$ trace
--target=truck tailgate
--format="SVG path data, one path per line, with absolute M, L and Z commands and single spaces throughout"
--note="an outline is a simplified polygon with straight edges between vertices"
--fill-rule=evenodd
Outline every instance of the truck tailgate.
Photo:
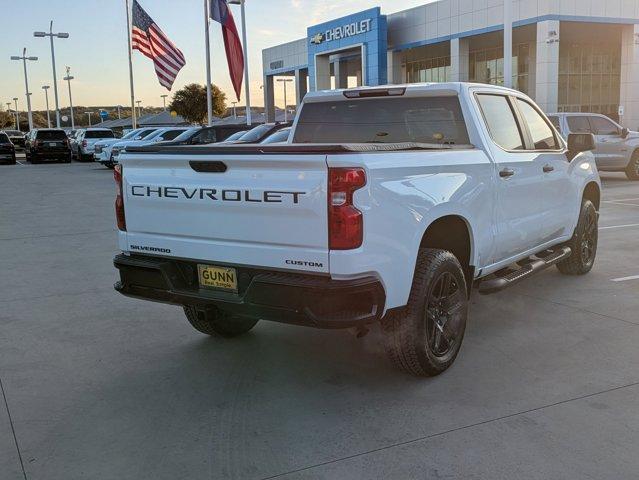
M 161 153 L 127 153 L 122 157 L 124 201 L 127 231 L 123 236 L 124 248 L 133 253 L 144 253 L 227 264 L 246 265 L 269 268 L 328 272 L 327 177 L 326 154 L 298 155 L 200 155 Z

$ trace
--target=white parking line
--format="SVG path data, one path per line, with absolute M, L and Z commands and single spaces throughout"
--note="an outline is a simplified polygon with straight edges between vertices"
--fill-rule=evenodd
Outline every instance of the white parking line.
M 639 201 L 639 198 L 627 198 L 623 199 L 619 199 L 605 200 L 602 202 L 626 202 L 635 201 Z
M 623 277 L 619 278 L 611 279 L 611 281 L 616 282 L 621 282 L 633 280 L 639 280 L 639 275 L 637 275 L 633 276 Z
M 26 165 L 19 161 L 15 161 L 18 162 L 16 163 L 22 166 L 24 166 Z
M 639 223 L 637 223 L 635 224 L 616 225 L 610 226 L 599 227 L 599 230 L 615 229 L 622 228 L 639 227 Z

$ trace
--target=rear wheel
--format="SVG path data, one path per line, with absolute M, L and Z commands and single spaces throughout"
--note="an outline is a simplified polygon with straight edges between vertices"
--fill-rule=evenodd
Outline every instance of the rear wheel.
M 631 160 L 626 169 L 626 175 L 628 179 L 636 181 L 639 180 L 639 151 L 635 151 L 633 155 Z
M 568 258 L 558 263 L 557 267 L 562 274 L 571 275 L 583 275 L 587 273 L 592 269 L 596 257 L 598 242 L 598 213 L 593 203 L 589 200 L 583 200 L 580 213 L 578 224 L 572 239 L 566 244 L 571 248 L 572 252 Z
M 184 306 L 184 310 L 188 321 L 195 329 L 202 333 L 213 336 L 219 336 L 229 338 L 238 336 L 248 332 L 257 324 L 258 320 L 231 315 L 214 307 L 206 310 L 199 310 L 192 306 Z
M 415 273 L 408 304 L 400 313 L 392 312 L 382 320 L 382 324 L 387 352 L 390 358 L 400 369 L 417 376 L 434 376 L 440 374 L 453 364 L 461 347 L 466 325 L 468 306 L 468 297 L 464 272 L 458 260 L 451 252 L 437 249 L 421 249 L 418 254 Z

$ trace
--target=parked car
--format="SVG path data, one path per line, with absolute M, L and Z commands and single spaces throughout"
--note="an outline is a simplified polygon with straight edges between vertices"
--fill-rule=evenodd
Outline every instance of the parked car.
M 112 159 L 112 146 L 121 141 L 136 140 L 141 140 L 157 130 L 158 129 L 153 127 L 151 128 L 141 128 L 130 131 L 121 138 L 104 139 L 99 141 L 94 144 L 94 161 L 98 162 L 111 169 L 114 165 Z
M 259 143 L 264 144 L 282 144 L 287 143 L 289 137 L 293 127 L 287 127 L 277 131 Z
M 230 143 L 236 140 L 237 140 L 246 133 L 246 130 L 242 131 L 239 131 L 232 134 L 220 143 Z
M 169 141 L 163 141 L 162 145 L 199 145 L 216 143 L 216 131 L 215 127 L 194 127 L 185 131 L 173 140 Z
M 584 275 L 592 269 L 596 257 L 601 186 L 592 151 L 595 142 L 591 133 L 570 134 L 565 142 L 536 104 L 521 92 L 496 86 L 459 83 L 436 83 L 314 92 L 305 95 L 288 145 L 227 145 L 131 148 L 124 154 L 115 175 L 118 192 L 115 204 L 121 254 L 113 259 L 120 276 L 115 290 L 130 297 L 182 306 L 191 325 L 203 334 L 233 337 L 250 331 L 260 319 L 324 328 L 356 328 L 363 335 L 370 323 L 379 322 L 389 356 L 402 370 L 419 376 L 437 375 L 452 365 L 460 350 L 466 326 L 471 288 L 476 285 L 481 295 L 501 291 L 555 265 L 563 275 Z
M 10 139 L 8 135 L 4 132 L 0 132 L 0 163 L 16 164 L 16 159 L 15 146 Z
M 165 127 L 163 128 L 159 128 L 155 131 L 144 138 L 139 140 L 135 140 L 119 141 L 112 146 L 111 158 L 112 164 L 117 164 L 120 153 L 126 148 L 136 146 L 142 146 L 165 141 L 173 140 L 181 134 L 193 127 Z
M 259 143 L 272 134 L 283 128 L 289 127 L 292 123 L 267 123 L 259 125 L 247 131 L 237 139 L 229 141 L 228 139 L 223 143 L 238 144 L 254 144 Z
M 112 130 L 104 128 L 88 128 L 88 129 L 80 129 L 75 137 L 75 143 L 77 147 L 77 159 L 80 161 L 88 161 L 93 160 L 94 150 L 95 145 L 98 141 L 106 139 L 115 139 L 115 135 Z
M 26 137 L 25 150 L 26 160 L 34 164 L 49 160 L 56 160 L 67 163 L 71 162 L 72 156 L 68 138 L 63 129 L 32 129 Z
M 25 134 L 18 130 L 4 130 L 4 132 L 8 137 L 15 147 L 24 148 L 25 144 Z
M 595 148 L 594 153 L 598 169 L 602 171 L 609 171 L 624 172 L 630 180 L 639 180 L 639 132 L 629 131 L 606 116 L 600 114 L 582 113 L 561 113 L 559 114 L 550 114 L 549 118 L 565 139 L 571 133 L 593 133 L 595 140 Z

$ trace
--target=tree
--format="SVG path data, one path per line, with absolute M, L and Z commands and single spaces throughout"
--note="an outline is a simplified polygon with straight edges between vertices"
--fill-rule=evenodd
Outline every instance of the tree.
M 14 127 L 15 125 L 15 115 L 9 112 L 4 111 L 0 111 L 0 129 L 1 129 L 9 127 Z
M 170 110 L 175 112 L 189 122 L 198 123 L 204 123 L 207 119 L 206 86 L 193 83 L 186 86 L 174 94 L 169 107 Z M 213 102 L 213 115 L 220 116 L 226 112 L 226 95 L 217 86 L 212 84 L 211 86 Z

